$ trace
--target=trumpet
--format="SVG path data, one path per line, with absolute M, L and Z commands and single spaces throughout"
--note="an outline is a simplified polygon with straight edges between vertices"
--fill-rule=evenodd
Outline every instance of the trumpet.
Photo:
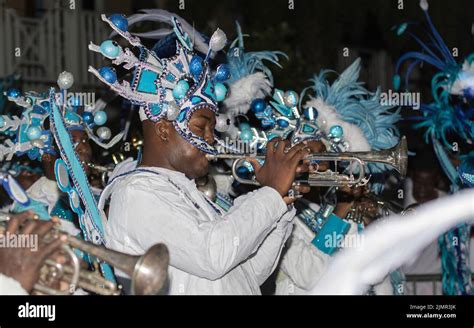
M 81 163 L 85 166 L 86 166 L 98 172 L 103 173 L 108 173 L 113 171 L 115 166 L 102 166 L 94 163 L 82 161 Z
M 108 175 L 110 173 L 114 170 L 115 166 L 115 165 L 112 164 L 107 166 L 104 166 L 89 162 L 81 161 L 82 165 L 86 166 L 99 173 L 101 183 L 104 188 L 107 185 Z
M 63 264 L 50 258 L 46 260 L 40 271 L 40 283 L 35 283 L 34 291 L 50 295 L 68 295 L 73 293 L 77 287 L 101 295 L 119 295 L 122 288 L 113 282 L 103 278 L 99 272 L 80 269 L 81 261 L 73 249 L 77 249 L 113 266 L 131 277 L 132 285 L 131 291 L 135 295 L 155 295 L 159 293 L 167 281 L 167 270 L 169 263 L 169 253 L 167 247 L 163 244 L 157 244 L 151 247 L 141 256 L 134 256 L 111 250 L 77 238 L 55 228 L 45 236 L 45 242 L 50 242 L 62 235 L 67 235 L 67 242 L 61 247 L 70 259 L 69 264 Z M 8 213 L 0 213 L 0 234 L 4 234 L 9 217 Z M 59 281 L 69 283 L 69 290 L 61 290 L 47 286 Z
M 380 151 L 358 152 L 347 152 L 313 154 L 304 158 L 314 163 L 321 162 L 334 162 L 334 170 L 329 169 L 323 172 L 316 171 L 309 173 L 307 178 L 297 179 L 294 184 L 306 184 L 310 186 L 336 187 L 349 186 L 362 186 L 367 184 L 370 178 L 366 178 L 366 167 L 368 163 L 382 163 L 393 167 L 402 177 L 406 177 L 408 159 L 407 152 L 407 143 L 406 138 L 404 135 L 397 145 L 389 149 Z M 242 184 L 254 185 L 259 186 L 260 184 L 254 175 L 251 179 L 241 178 L 237 173 L 237 169 L 242 166 L 248 165 L 246 158 L 252 157 L 260 160 L 264 160 L 265 156 L 249 154 L 219 154 L 215 155 L 206 155 L 208 160 L 225 159 L 229 159 L 234 160 L 232 167 L 232 174 L 235 180 Z M 350 163 L 346 166 L 350 173 L 338 173 L 338 163 L 343 161 Z M 359 172 L 354 176 L 354 171 Z

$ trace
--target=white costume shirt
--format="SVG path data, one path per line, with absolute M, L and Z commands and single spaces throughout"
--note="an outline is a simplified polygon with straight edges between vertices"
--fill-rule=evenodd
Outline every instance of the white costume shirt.
M 293 232 L 287 243 L 280 263 L 279 270 L 276 280 L 276 286 L 275 295 L 304 295 L 308 293 L 313 285 L 317 282 L 319 277 L 323 274 L 330 260 L 330 256 L 321 251 L 310 243 L 316 235 L 301 221 L 296 218 Z
M 51 212 L 58 201 L 60 196 L 60 192 L 58 187 L 56 181 L 49 179 L 43 176 L 30 186 L 26 191 L 29 197 L 46 205 L 49 214 Z
M 43 176 L 39 179 L 26 190 L 28 197 L 44 204 L 47 208 L 48 214 L 52 211 L 56 205 L 60 197 L 61 193 L 57 185 L 57 182 L 49 179 Z M 77 229 L 73 223 L 66 220 L 60 220 L 61 224 L 60 230 L 72 235 L 75 236 L 81 232 L 79 229 Z
M 286 245 L 278 268 L 275 295 L 304 295 L 308 294 L 326 270 L 332 258 L 312 244 L 312 241 L 315 237 L 315 233 L 308 228 L 301 220 L 296 219 L 293 232 Z M 374 286 L 375 295 L 393 295 L 393 290 L 389 275 L 385 279 Z M 351 221 L 349 230 L 347 236 L 359 234 L 357 224 Z M 307 206 L 315 212 L 319 211 L 320 206 L 316 204 L 303 199 Z
M 22 287 L 18 281 L 12 278 L 6 276 L 2 274 L 0 274 L 0 295 L 28 295 L 28 294 Z
M 205 197 L 196 187 L 194 180 L 188 179 L 183 173 L 162 168 L 150 167 L 143 167 L 132 173 L 117 177 L 106 187 L 99 203 L 101 207 L 111 193 L 109 213 L 105 236 L 107 247 L 122 252 L 135 255 L 141 255 L 150 247 L 157 243 L 164 243 L 170 251 L 169 294 L 260 294 L 259 286 L 268 278 L 277 265 L 282 248 L 292 229 L 291 223 L 295 213 L 294 209 L 290 211 L 277 191 L 269 187 L 265 187 L 236 199 L 232 208 L 224 215 L 218 214 Z M 118 276 L 126 276 L 117 270 Z

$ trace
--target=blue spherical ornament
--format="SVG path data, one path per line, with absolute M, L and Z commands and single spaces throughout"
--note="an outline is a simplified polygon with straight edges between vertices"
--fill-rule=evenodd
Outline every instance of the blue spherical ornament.
M 277 125 L 281 128 L 285 128 L 289 126 L 289 122 L 287 120 L 283 119 L 278 119 L 276 123 L 277 123 Z
M 0 128 L 3 128 L 5 126 L 6 122 L 4 118 L 2 117 L 4 116 L 0 116 Z
M 190 87 L 188 82 L 185 80 L 180 80 L 175 86 L 173 90 L 173 94 L 174 98 L 179 100 L 184 98 L 186 95 L 186 94 Z
M 7 93 L 7 97 L 13 98 L 17 98 L 18 97 L 22 94 L 21 93 L 18 89 L 14 88 L 9 88 L 11 89 L 8 89 Z
M 94 120 L 94 115 L 90 112 L 84 112 L 83 111 L 82 116 L 83 119 L 86 124 L 91 124 Z
M 98 71 L 102 78 L 104 78 L 106 81 L 107 82 L 111 84 L 115 83 L 117 81 L 117 77 L 116 73 L 114 69 L 109 67 L 102 67 L 104 68 L 100 68 L 99 71 Z
M 318 115 L 318 111 L 313 107 L 308 107 L 304 109 L 304 115 L 307 120 L 313 121 L 317 119 Z
M 243 122 L 239 124 L 239 128 L 241 131 L 246 130 L 250 130 L 250 125 L 248 123 L 244 122 Z
M 236 168 L 236 172 L 239 177 L 244 178 L 248 178 L 246 177 L 250 174 L 250 170 L 245 166 L 240 166 Z
M 190 71 L 194 76 L 198 76 L 202 73 L 203 69 L 203 63 L 202 58 L 196 55 L 191 59 L 189 66 L 190 70 Z
M 122 31 L 126 32 L 128 29 L 128 22 L 126 17 L 122 14 L 111 14 L 113 15 L 109 16 L 109 20 L 119 29 Z
M 284 102 L 287 107 L 293 107 L 297 105 L 298 103 L 299 98 L 298 94 L 294 91 L 286 91 L 284 95 Z
M 338 125 L 335 125 L 330 128 L 330 136 L 334 138 L 341 138 L 343 135 L 343 129 L 342 127 Z
M 218 102 L 220 102 L 224 100 L 227 94 L 227 89 L 225 85 L 221 83 L 216 83 L 214 87 L 214 89 L 217 103 Z
M 264 99 L 256 99 L 252 101 L 251 106 L 251 110 L 255 113 L 263 112 L 267 106 L 267 104 Z
M 215 80 L 219 82 L 224 82 L 230 79 L 231 75 L 230 69 L 228 65 L 224 64 L 218 66 L 215 76 Z
M 107 40 L 101 43 L 100 47 L 101 53 L 105 56 L 109 58 L 114 59 L 118 57 L 120 53 L 120 48 L 116 42 L 111 40 Z
M 253 134 L 251 130 L 250 129 L 240 130 L 240 134 L 239 136 L 241 140 L 245 142 L 249 142 L 253 140 Z
M 35 126 L 30 126 L 27 130 L 27 136 L 29 140 L 35 140 L 40 138 L 41 134 L 41 130 L 39 127 Z
M 42 101 L 40 105 L 48 112 L 49 112 L 51 108 L 50 103 L 49 101 Z
M 94 115 L 94 123 L 99 126 L 103 125 L 106 123 L 107 119 L 107 114 L 103 111 L 97 111 Z

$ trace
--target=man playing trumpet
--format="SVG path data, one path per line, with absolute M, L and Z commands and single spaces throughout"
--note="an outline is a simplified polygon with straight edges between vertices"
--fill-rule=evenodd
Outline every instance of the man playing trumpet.
M 58 252 L 66 240 L 66 236 L 62 236 L 52 242 L 48 243 L 44 243 L 44 236 L 52 231 L 54 224 L 60 222 L 58 218 L 54 217 L 49 221 L 31 220 L 34 216 L 33 212 L 29 211 L 12 216 L 7 223 L 5 231 L 1 236 L 3 238 L 9 234 L 20 235 L 30 235 L 35 236 L 38 243 L 37 248 L 33 249 L 24 247 L 0 247 L 0 295 L 23 295 L 31 293 L 40 276 L 40 269 L 44 264 L 44 260 Z
M 260 294 L 260 286 L 272 272 L 278 261 L 279 255 L 285 241 L 291 232 L 294 209 L 287 207 L 295 200 L 287 196 L 300 162 L 310 151 L 305 144 L 301 143 L 286 151 L 287 143 L 278 138 L 269 143 L 269 151 L 264 165 L 256 168 L 257 179 L 264 187 L 236 200 L 230 211 L 224 214 L 198 190 L 193 180 L 207 174 L 209 164 L 206 155 L 215 153 L 215 116 L 223 85 L 210 75 L 206 60 L 188 50 L 193 48 L 190 40 L 175 17 L 169 18 L 177 37 L 177 56 L 156 61 L 155 55 L 139 44 L 139 40 L 123 30 L 124 23 L 119 30 L 116 23 L 123 18 L 114 16 L 102 18 L 122 36 L 148 54 L 133 62 L 136 67 L 146 68 L 148 73 L 133 78 L 139 87 L 132 90 L 117 82 L 114 71 L 108 67 L 97 70 L 90 68 L 91 72 L 121 95 L 142 106 L 140 113 L 144 134 L 143 158 L 136 168 L 116 175 L 102 195 L 99 207 L 110 194 L 109 218 L 106 227 L 106 239 L 108 248 L 131 254 L 138 254 L 157 242 L 164 242 L 170 251 L 169 294 Z M 209 53 L 222 49 L 216 45 L 225 35 L 218 29 L 211 39 Z M 162 61 L 167 61 L 166 68 L 172 74 L 165 77 L 156 73 L 163 70 Z M 116 273 L 126 288 L 127 280 L 123 273 L 116 269 Z M 123 56 L 114 62 L 134 60 Z M 302 193 L 308 191 L 308 187 L 302 187 L 297 190 Z M 97 51 L 98 47 L 92 44 L 89 49 Z M 105 56 L 111 53 L 101 51 Z M 158 91 L 156 85 L 162 86 Z

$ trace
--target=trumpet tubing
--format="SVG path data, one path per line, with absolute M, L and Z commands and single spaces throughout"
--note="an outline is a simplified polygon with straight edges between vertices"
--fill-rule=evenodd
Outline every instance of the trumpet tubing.
M 296 183 L 303 183 L 312 186 L 358 186 L 367 184 L 369 180 L 366 177 L 366 167 L 368 163 L 380 163 L 388 165 L 394 168 L 402 177 L 406 177 L 408 157 L 406 136 L 403 136 L 398 144 L 390 149 L 379 151 L 359 152 L 321 153 L 309 155 L 304 159 L 316 162 L 334 162 L 337 171 L 337 163 L 344 161 L 351 163 L 346 167 L 351 171 L 347 174 L 343 174 L 330 170 L 323 172 L 313 172 L 309 174 L 308 178 L 297 180 Z M 252 157 L 263 161 L 266 157 L 262 155 L 244 154 L 218 154 L 216 155 L 207 155 L 208 160 L 223 159 L 233 160 L 232 173 L 236 181 L 243 184 L 260 185 L 255 176 L 251 179 L 246 179 L 239 177 L 236 169 L 246 162 L 246 158 Z M 357 171 L 357 177 L 354 177 L 353 171 Z
M 82 161 L 81 163 L 85 166 L 86 166 L 92 169 L 102 173 L 108 173 L 113 171 L 114 167 L 110 167 L 98 165 L 93 163 Z
M 124 272 L 132 279 L 132 293 L 138 295 L 157 295 L 167 281 L 167 270 L 169 263 L 169 255 L 167 247 L 163 244 L 157 244 L 149 248 L 143 256 L 135 256 L 122 253 L 82 240 L 55 229 L 44 237 L 45 242 L 50 242 L 62 234 L 67 236 L 67 241 L 62 248 L 70 259 L 70 264 L 66 265 L 48 258 L 40 271 L 40 279 L 51 284 L 56 281 L 67 281 L 70 286 L 69 290 L 63 291 L 38 283 L 34 286 L 34 290 L 43 293 L 53 295 L 61 295 L 70 294 L 77 288 L 82 288 L 97 294 L 106 295 L 120 295 L 120 288 L 114 283 L 103 278 L 100 273 L 87 270 L 81 270 L 79 258 L 72 249 L 76 248 Z M 7 213 L 0 213 L 0 234 L 4 234 L 9 216 Z

